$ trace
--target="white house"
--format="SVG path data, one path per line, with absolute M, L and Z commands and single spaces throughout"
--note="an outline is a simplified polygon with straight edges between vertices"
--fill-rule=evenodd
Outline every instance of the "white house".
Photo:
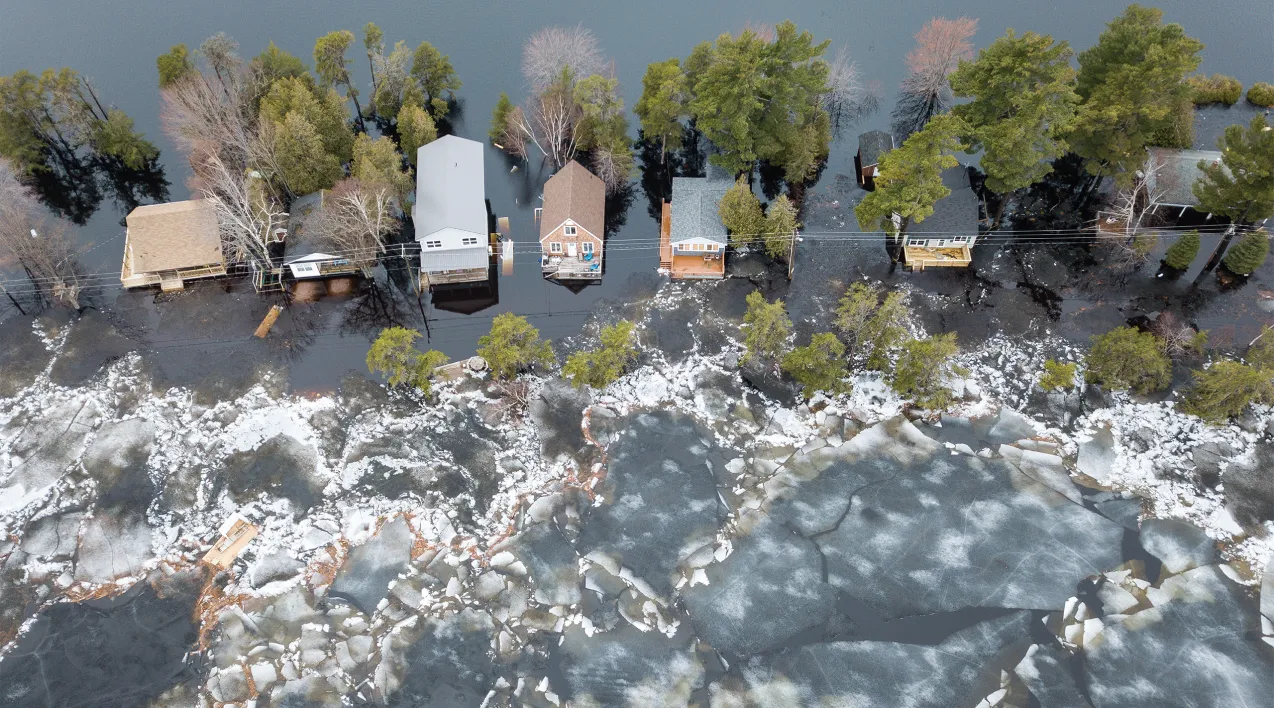
M 483 144 L 448 134 L 419 148 L 417 155 L 417 187 L 413 215 L 416 239 L 420 244 L 422 281 L 430 285 L 482 281 L 488 279 L 490 258 L 488 215 L 485 202 Z

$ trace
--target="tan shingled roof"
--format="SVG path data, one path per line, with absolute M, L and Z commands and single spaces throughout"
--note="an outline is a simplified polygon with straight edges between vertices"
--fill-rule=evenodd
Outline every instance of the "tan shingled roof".
M 215 209 L 207 200 L 193 200 L 141 206 L 130 212 L 126 218 L 127 230 L 127 247 L 132 259 L 131 272 L 137 274 L 189 268 L 224 263 Z
M 573 160 L 547 181 L 544 187 L 544 203 L 540 227 L 540 239 L 548 235 L 569 218 L 599 239 L 604 238 L 605 188 L 603 181 Z

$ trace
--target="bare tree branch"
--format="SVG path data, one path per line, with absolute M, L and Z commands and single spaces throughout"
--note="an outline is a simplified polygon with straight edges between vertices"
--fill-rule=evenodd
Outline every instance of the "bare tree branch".
M 834 135 L 838 136 L 848 127 L 874 113 L 879 109 L 880 99 L 878 85 L 864 85 L 857 64 L 851 61 L 847 47 L 841 47 L 830 64 L 827 80 L 827 91 L 820 96 L 821 105 L 828 113 Z
M 601 73 L 605 70 L 606 64 L 597 41 L 592 32 L 581 25 L 572 28 L 550 27 L 539 30 L 528 40 L 523 50 L 522 71 L 534 91 L 538 92 L 556 80 L 561 74 L 563 68 L 568 68 L 576 79 Z
M 46 215 L 32 190 L 20 182 L 16 172 L 8 160 L 0 159 L 0 250 L 6 253 L 25 270 L 35 290 L 78 310 L 81 287 L 76 249 L 69 236 L 69 226 L 66 221 Z
M 965 17 L 954 19 L 933 18 L 915 35 L 916 47 L 907 55 L 906 62 L 910 74 L 903 82 L 898 103 L 892 114 L 893 130 L 900 141 L 922 128 L 932 117 L 949 109 L 953 99 L 948 77 L 958 66 L 960 60 L 973 58 L 973 47 L 969 40 L 977 30 L 977 20 Z
M 369 277 L 379 254 L 384 253 L 384 240 L 398 225 L 393 213 L 393 198 L 389 190 L 383 187 L 372 187 L 350 177 L 338 183 L 325 197 L 323 208 L 305 224 L 305 228 L 312 234 L 316 242 L 326 246 L 348 258 Z

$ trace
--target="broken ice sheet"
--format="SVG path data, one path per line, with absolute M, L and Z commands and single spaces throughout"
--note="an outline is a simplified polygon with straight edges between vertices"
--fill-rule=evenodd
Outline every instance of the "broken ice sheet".
M 388 594 L 389 583 L 408 568 L 414 538 L 405 520 L 399 518 L 385 524 L 373 538 L 352 549 L 333 582 L 330 592 L 331 597 L 348 600 L 366 614 L 371 615 L 376 610 L 377 606 Z
M 672 638 L 658 632 L 643 632 L 629 625 L 622 625 L 618 629 L 588 637 L 580 626 L 567 626 L 562 644 L 552 650 L 553 660 L 560 663 L 566 686 L 553 685 L 555 692 L 571 705 L 583 708 L 600 708 L 604 706 L 688 706 L 692 692 L 703 682 L 704 669 L 691 648 L 691 639 L 685 631 Z

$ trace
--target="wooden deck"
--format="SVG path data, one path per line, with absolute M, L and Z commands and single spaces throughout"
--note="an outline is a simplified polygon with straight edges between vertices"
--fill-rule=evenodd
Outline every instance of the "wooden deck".
M 660 235 L 660 269 L 672 271 L 672 253 L 670 241 L 671 223 L 671 204 L 667 201 L 663 201 L 662 206 L 662 211 Z
M 256 526 L 240 518 L 235 518 L 230 526 L 224 530 L 222 535 L 202 559 L 204 563 L 222 570 L 228 569 L 240 553 L 258 534 L 258 530 Z
M 968 246 L 952 247 L 938 247 L 930 248 L 914 246 L 904 246 L 903 261 L 906 266 L 914 270 L 922 271 L 927 267 L 967 267 L 971 262 L 971 250 Z
M 139 273 L 135 274 L 130 271 L 126 260 L 121 270 L 121 283 L 125 289 L 150 286 L 160 285 L 163 291 L 180 290 L 184 288 L 184 281 L 212 277 L 220 277 L 227 274 L 226 266 L 219 264 L 174 271 Z
M 675 255 L 671 243 L 671 203 L 663 201 L 660 237 L 660 269 L 668 272 L 672 279 L 717 279 L 725 277 L 724 252 L 719 253 L 716 258 L 707 258 L 703 255 Z

